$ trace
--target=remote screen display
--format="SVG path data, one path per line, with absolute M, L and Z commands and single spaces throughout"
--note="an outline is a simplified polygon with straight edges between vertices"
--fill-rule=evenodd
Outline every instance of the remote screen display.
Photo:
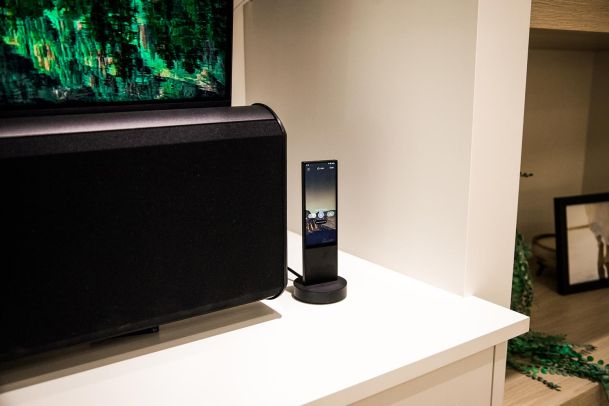
M 305 246 L 310 247 L 329 245 L 337 244 L 337 161 L 326 161 L 322 162 L 314 162 L 304 163 L 304 220 Z

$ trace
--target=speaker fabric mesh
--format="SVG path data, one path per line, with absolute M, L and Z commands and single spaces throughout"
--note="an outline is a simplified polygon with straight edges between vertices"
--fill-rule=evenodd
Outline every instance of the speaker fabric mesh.
M 5 244 L 2 251 L 0 294 L 0 359 L 9 359 L 61 346 L 123 334 L 163 323 L 277 295 L 284 289 L 286 281 L 285 158 L 285 134 L 276 120 L 250 121 L 91 133 L 0 139 L 0 181 L 4 195 L 0 202 L 0 233 Z M 180 141 L 172 144 L 172 136 Z

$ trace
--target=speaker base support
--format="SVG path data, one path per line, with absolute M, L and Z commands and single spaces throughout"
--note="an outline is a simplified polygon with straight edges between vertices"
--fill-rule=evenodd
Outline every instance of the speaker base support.
M 303 282 L 301 277 L 298 277 L 294 282 L 293 297 L 302 302 L 312 304 L 329 304 L 338 302 L 344 299 L 347 293 L 347 281 L 343 278 L 339 276 L 336 280 L 314 284 L 306 285 Z

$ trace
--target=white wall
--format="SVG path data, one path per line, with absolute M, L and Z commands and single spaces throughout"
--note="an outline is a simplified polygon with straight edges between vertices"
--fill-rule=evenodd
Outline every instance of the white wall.
M 300 161 L 335 158 L 339 159 L 339 209 L 341 217 L 339 231 L 340 248 L 391 268 L 404 271 L 447 289 L 460 290 L 465 259 L 465 232 L 471 129 L 473 92 L 476 1 L 460 2 L 398 1 L 257 0 L 246 6 L 246 91 L 249 102 L 262 101 L 276 110 L 288 131 L 288 224 L 290 229 L 300 232 Z
M 245 6 L 245 51 L 247 103 L 262 101 L 275 109 L 288 131 L 288 228 L 300 232 L 300 160 L 338 158 L 339 162 L 340 248 L 458 294 L 476 294 L 507 306 L 510 287 L 523 99 L 530 1 L 524 0 L 505 2 L 490 1 L 366 0 L 257 0 Z M 489 289 L 493 277 L 499 277 L 502 286 Z
M 245 4 L 244 0 L 233 0 L 234 9 L 233 18 L 233 32 L 232 73 L 232 91 L 231 100 L 233 106 L 241 106 L 246 104 L 245 87 L 244 35 L 243 16 L 243 5 Z

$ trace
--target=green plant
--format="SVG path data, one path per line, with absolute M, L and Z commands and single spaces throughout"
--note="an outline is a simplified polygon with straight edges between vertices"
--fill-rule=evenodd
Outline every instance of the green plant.
M 569 343 L 563 335 L 550 335 L 534 331 L 530 331 L 513 339 L 508 341 L 507 366 L 535 380 L 539 381 L 554 390 L 560 390 L 560 386 L 546 379 L 545 374 L 575 376 L 588 379 L 601 384 L 609 400 L 609 365 L 605 365 L 603 360 L 594 361 L 590 353 L 595 350 L 594 346 Z M 517 232 L 514 260 L 511 305 L 511 309 L 529 316 L 533 299 L 533 287 L 531 274 L 528 262 L 530 251 L 521 234 Z
M 532 277 L 528 261 L 531 254 L 530 249 L 524 241 L 523 236 L 518 232 L 516 236 L 514 259 L 511 300 L 511 309 L 520 313 L 530 316 L 530 312 L 533 300 L 533 286 Z

